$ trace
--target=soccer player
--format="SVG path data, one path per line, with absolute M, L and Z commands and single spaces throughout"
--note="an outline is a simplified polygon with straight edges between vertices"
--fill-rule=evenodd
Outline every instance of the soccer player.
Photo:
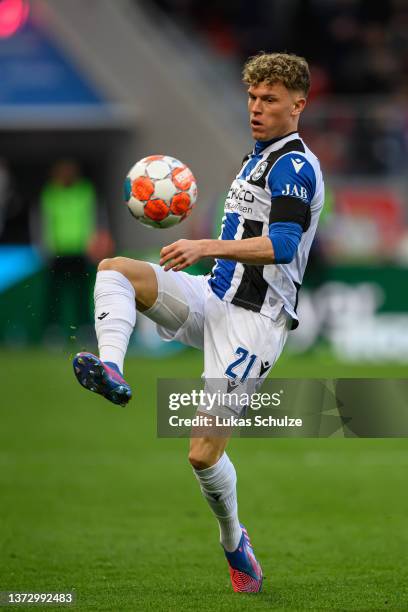
M 246 156 L 226 198 L 224 215 L 219 239 L 179 240 L 161 249 L 160 265 L 119 257 L 103 260 L 99 265 L 95 288 L 95 320 L 100 357 L 81 352 L 74 358 L 74 370 L 80 383 L 117 404 L 126 404 L 131 396 L 130 387 L 123 377 L 123 364 L 129 338 L 136 322 L 136 309 L 155 321 L 159 333 L 164 340 L 176 340 L 204 351 L 204 376 L 206 381 L 222 379 L 236 385 L 249 377 L 263 381 L 281 353 L 289 330 L 298 327 L 297 298 L 324 198 L 324 187 L 319 162 L 298 134 L 298 120 L 305 106 L 310 84 L 308 64 L 302 57 L 281 53 L 262 53 L 246 61 L 242 78 L 247 87 L 250 126 L 255 143 L 252 152 Z M 189 459 L 202 491 L 219 524 L 221 542 L 229 567 L 232 586 L 235 592 L 259 592 L 262 585 L 262 569 L 255 556 L 246 530 L 239 522 L 238 515 L 235 469 L 225 451 L 228 437 L 207 436 L 191 438 Z M 216 262 L 210 276 L 194 276 L 182 271 L 204 257 L 214 257 Z M 240 415 L 232 406 L 218 406 L 218 415 Z

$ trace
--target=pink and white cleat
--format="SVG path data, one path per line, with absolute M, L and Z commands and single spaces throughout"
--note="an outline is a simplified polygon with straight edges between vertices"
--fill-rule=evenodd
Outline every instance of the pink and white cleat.
M 262 588 L 263 576 L 261 567 L 256 558 L 247 532 L 242 524 L 242 536 L 237 549 L 233 552 L 229 552 L 224 549 L 225 555 L 228 561 L 231 581 L 234 592 L 242 592 L 251 593 L 260 592 Z

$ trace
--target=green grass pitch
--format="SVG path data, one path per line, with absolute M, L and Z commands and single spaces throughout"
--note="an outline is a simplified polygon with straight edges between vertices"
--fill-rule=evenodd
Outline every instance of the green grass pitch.
M 2 382 L 0 444 L 0 590 L 66 591 L 74 588 L 78 598 L 73 610 L 144 611 L 349 610 L 407 610 L 408 491 L 407 487 L 408 439 L 232 440 L 228 451 L 237 468 L 241 520 L 246 524 L 266 577 L 262 594 L 242 595 L 232 593 L 226 564 L 218 540 L 218 529 L 186 461 L 188 440 L 156 439 L 155 389 L 157 377 L 198 377 L 201 372 L 201 354 L 193 350 L 163 360 L 129 359 L 126 373 L 134 388 L 134 398 L 127 408 L 116 407 L 80 388 L 72 374 L 69 356 L 20 351 L 0 352 Z M 406 376 L 406 367 L 345 366 L 323 358 L 284 358 L 273 373 L 277 376 Z

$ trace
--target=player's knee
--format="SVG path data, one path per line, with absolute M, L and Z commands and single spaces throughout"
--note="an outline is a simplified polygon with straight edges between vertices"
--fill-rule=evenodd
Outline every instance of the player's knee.
M 205 469 L 210 467 L 216 464 L 220 457 L 218 450 L 212 447 L 211 444 L 205 443 L 192 444 L 189 452 L 188 459 L 193 468 L 197 470 Z
M 199 470 L 204 469 L 208 467 L 207 463 L 203 457 L 198 453 L 195 451 L 190 451 L 188 457 L 188 459 L 191 465 L 194 469 Z
M 106 258 L 102 260 L 101 260 L 98 265 L 98 272 L 101 271 L 105 271 L 113 269 L 112 266 L 113 259 L 111 258 Z
M 125 259 L 127 258 L 121 257 L 115 257 L 113 258 L 107 258 L 102 260 L 98 265 L 98 271 L 116 271 L 124 273 L 125 265 Z

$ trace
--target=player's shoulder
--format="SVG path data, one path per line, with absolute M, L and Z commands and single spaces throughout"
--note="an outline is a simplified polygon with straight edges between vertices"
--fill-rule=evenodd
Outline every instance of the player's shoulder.
M 320 163 L 317 157 L 309 148 L 305 143 L 302 138 L 298 137 L 297 139 L 289 142 L 278 151 L 271 170 L 278 168 L 283 169 L 287 168 L 296 172 L 300 164 L 306 168 L 312 168 L 315 172 L 320 170 Z
M 302 143 L 303 145 L 305 150 L 304 152 L 304 156 L 307 160 L 312 166 L 315 170 L 317 172 L 321 173 L 320 161 L 313 151 L 309 148 L 303 140 L 302 139 Z
M 311 203 L 321 184 L 321 177 L 320 166 L 317 158 L 304 143 L 302 139 L 298 138 L 287 143 L 275 160 L 270 170 L 268 177 L 268 184 L 272 197 L 276 197 L 282 195 L 293 195 Z
M 320 183 L 322 179 L 322 174 L 319 161 L 317 157 L 307 146 L 303 140 L 300 138 L 287 143 L 276 157 L 269 173 L 268 182 L 270 185 L 279 178 L 293 179 L 297 181 L 309 181 L 314 184 L 314 189 L 317 183 Z
M 278 156 L 276 158 L 270 169 L 269 179 L 273 180 L 280 176 L 297 177 L 301 178 L 302 177 L 309 176 L 311 179 L 316 180 L 316 170 L 317 172 L 316 161 L 318 165 L 318 159 L 305 147 L 295 147 L 291 150 L 287 148 Z

